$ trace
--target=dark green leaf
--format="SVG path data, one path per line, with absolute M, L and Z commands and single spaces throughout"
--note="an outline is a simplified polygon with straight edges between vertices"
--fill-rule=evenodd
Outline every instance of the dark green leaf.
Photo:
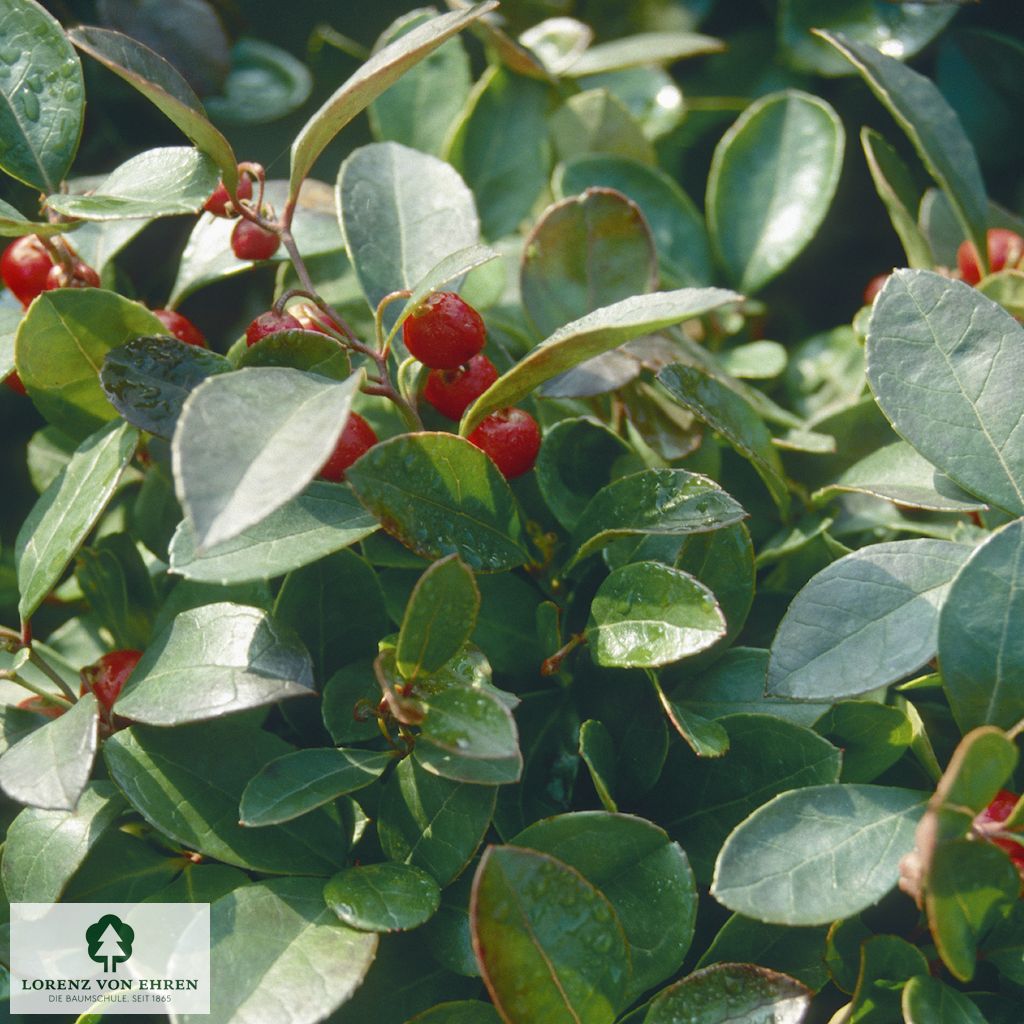
M 291 148 L 290 198 L 294 199 L 316 160 L 334 136 L 348 123 L 403 75 L 405 71 L 421 61 L 449 38 L 495 7 L 489 0 L 465 10 L 455 11 L 431 19 L 398 38 L 377 52 L 331 95 L 301 129 Z
M 373 662 L 369 657 L 347 665 L 331 675 L 323 687 L 322 710 L 324 724 L 335 743 L 341 745 L 366 741 L 380 736 L 376 717 L 371 712 L 381 700 L 381 689 L 375 677 Z M 356 708 L 361 700 L 362 708 Z
M 391 860 L 419 867 L 433 875 L 439 885 L 446 886 L 464 870 L 479 846 L 493 816 L 497 790 L 493 787 L 454 782 L 429 773 L 409 757 L 402 761 L 385 783 L 378 818 L 378 831 L 382 848 Z
M 279 824 L 300 816 L 341 796 L 368 786 L 377 779 L 394 759 L 391 753 L 358 749 L 312 748 L 295 751 L 268 763 L 248 783 L 242 795 L 240 810 L 241 824 L 251 827 Z
M 118 731 L 104 743 L 106 766 L 131 803 L 153 826 L 180 843 L 218 861 L 265 873 L 331 875 L 344 863 L 348 840 L 336 818 L 319 809 L 292 823 L 257 829 L 242 828 L 238 823 L 238 804 L 247 782 L 268 763 L 292 749 L 280 739 L 234 718 L 169 729 L 136 726 Z
M 579 755 L 586 765 L 592 782 L 603 807 L 610 812 L 617 812 L 618 808 L 613 794 L 615 790 L 616 761 L 614 745 L 608 730 L 600 721 L 591 719 L 581 723 L 579 735 Z
M 417 762 L 431 773 L 456 781 L 489 785 L 516 782 L 520 777 L 523 767 L 515 723 L 511 713 L 501 700 L 486 691 L 465 687 L 452 687 L 427 697 L 423 702 L 425 712 L 414 753 Z
M 460 433 L 467 435 L 490 412 L 517 404 L 540 384 L 590 359 L 638 337 L 710 312 L 739 298 L 736 293 L 719 288 L 696 288 L 634 296 L 596 310 L 559 329 L 500 378 L 467 409 L 460 425 Z
M 930 966 L 921 951 L 905 940 L 893 935 L 879 935 L 867 938 L 860 946 L 859 967 L 852 1000 L 845 1009 L 845 1015 L 852 1024 L 868 1024 L 896 1019 L 899 1012 L 900 989 L 910 978 L 927 973 Z
M 0 31 L 6 43 L 2 57 L 3 83 L 0 87 L 0 136 L 4 141 L 0 156 L 0 169 L 38 191 L 55 192 L 65 177 L 75 157 L 82 129 L 85 104 L 84 86 L 81 66 L 59 23 L 41 4 L 12 0 L 5 0 L 0 6 Z
M 609 89 L 604 87 L 589 89 L 571 96 L 555 111 L 550 120 L 551 134 L 558 160 L 565 161 L 584 154 L 603 153 L 635 159 L 646 164 L 655 163 L 655 154 L 651 143 L 644 134 L 642 126 L 623 101 Z
M 79 442 L 117 415 L 101 389 L 98 374 L 106 353 L 140 335 L 159 335 L 165 330 L 161 322 L 143 306 L 114 293 L 96 288 L 83 289 L 62 289 L 43 293 L 34 302 L 22 321 L 16 339 L 16 362 L 20 377 L 34 403 L 47 420 Z
M 463 1001 L 442 1003 L 409 1020 L 408 1024 L 501 1024 L 500 1019 L 492 1005 L 484 1002 L 467 1000 Z
M 522 525 L 514 496 L 492 461 L 467 441 L 446 433 L 404 434 L 376 445 L 345 474 L 362 502 L 380 521 L 385 530 L 421 556 L 436 559 L 455 552 L 473 570 L 486 572 L 508 569 L 523 564 L 528 558 L 522 544 Z
M 578 320 L 593 310 L 654 289 L 658 280 L 653 238 L 640 209 L 619 192 L 604 188 L 590 188 L 579 196 L 570 197 L 548 208 L 537 222 L 525 244 L 520 283 L 524 309 L 541 335 L 547 336 L 570 321 Z
M 86 694 L 70 709 L 10 747 L 0 758 L 0 787 L 8 797 L 20 803 L 46 810 L 74 810 L 89 780 L 98 743 L 98 704 L 93 694 Z
M 328 459 L 347 420 L 353 395 L 358 389 L 362 375 L 357 374 L 340 383 L 287 368 L 251 368 L 209 378 L 188 395 L 177 423 L 172 448 L 177 493 L 195 532 L 198 551 L 232 539 L 258 523 L 302 491 Z
M 133 456 L 139 439 L 138 430 L 125 423 L 113 422 L 103 427 L 80 444 L 67 465 L 36 502 L 22 526 L 16 541 L 15 557 L 20 595 L 19 612 L 27 620 L 50 592 L 112 498 L 122 474 Z
M 183 902 L 194 903 L 213 902 L 233 891 L 250 883 L 248 876 L 240 869 L 220 864 L 207 864 L 199 865 L 188 863 L 182 870 L 180 875 L 168 886 L 147 897 L 144 902 Z
M 383 297 L 394 291 L 413 288 L 441 259 L 478 242 L 479 228 L 473 195 L 452 167 L 437 158 L 396 143 L 377 143 L 357 149 L 340 167 L 337 185 L 338 206 L 346 248 L 369 306 L 375 310 Z
M 156 106 L 203 152 L 210 156 L 217 165 L 226 185 L 232 190 L 237 180 L 237 162 L 230 145 L 225 138 L 207 119 L 201 103 L 191 88 L 170 63 L 142 43 L 122 33 L 96 27 L 82 26 L 68 31 L 68 36 L 77 47 L 97 60 L 140 92 Z
M 730 909 L 770 924 L 808 925 L 827 923 L 870 907 L 897 884 L 900 859 L 913 848 L 914 830 L 924 807 L 923 794 L 894 787 L 835 784 L 802 788 L 780 795 L 757 810 L 732 832 L 719 854 L 711 891 L 715 898 Z
M 311 563 L 364 539 L 378 529 L 377 521 L 357 502 L 349 487 L 323 481 L 314 481 L 305 491 L 233 539 L 208 548 L 203 555 L 197 554 L 193 530 L 186 520 L 180 523 L 170 545 L 170 570 L 187 578 L 221 584 L 241 583 L 254 579 L 270 579 Z
M 920 973 L 908 981 L 903 990 L 901 1006 L 906 1024 L 987 1024 L 986 1019 L 973 1001 L 965 995 L 936 978 Z
M 906 714 L 898 708 L 868 701 L 842 701 L 834 705 L 815 724 L 814 729 L 843 752 L 843 761 L 840 781 L 847 783 L 870 783 L 897 762 L 910 745 L 913 738 L 913 727 Z
M 543 820 L 527 828 L 512 840 L 514 845 L 544 852 L 573 868 L 608 899 L 620 919 L 630 950 L 633 969 L 631 992 L 635 997 L 677 971 L 692 940 L 697 908 L 697 889 L 685 852 L 658 827 L 638 817 L 594 811 L 561 815 Z
M 659 993 L 651 1003 L 643 1024 L 674 1024 L 686 1020 L 700 1020 L 701 1024 L 756 1024 L 761 1021 L 770 1021 L 774 1024 L 801 1024 L 809 1008 L 811 994 L 801 983 L 786 975 L 751 964 L 718 964 L 696 972 Z
M 633 535 L 682 535 L 712 531 L 738 522 L 747 515 L 738 504 L 709 478 L 678 469 L 655 470 L 651 469 L 622 477 L 601 489 L 585 507 L 575 527 L 573 538 L 574 553 L 566 566 L 566 570 L 617 538 Z
M 210 604 L 179 614 L 169 628 L 146 651 L 117 701 L 117 712 L 139 723 L 169 726 L 209 719 L 289 698 L 313 694 L 312 664 L 308 653 L 296 636 L 259 609 L 227 603 Z
M 939 613 L 953 579 L 972 551 L 966 546 L 935 540 L 909 540 L 871 545 L 834 562 L 810 580 L 791 603 L 772 643 L 766 691 L 773 696 L 832 700 L 861 694 L 895 681 L 925 664 L 936 654 Z
M 261 124 L 281 118 L 301 107 L 309 97 L 313 86 L 313 78 L 308 67 L 286 50 L 263 40 L 241 37 L 231 50 L 231 67 L 220 94 L 209 98 L 206 105 L 211 116 L 220 123 L 247 125 Z
M 676 704 L 663 690 L 655 673 L 649 671 L 649 676 L 660 703 L 671 725 L 699 758 L 717 758 L 727 753 L 730 743 L 728 734 L 723 726 L 717 722 L 707 719 L 687 708 Z
M 756 292 L 791 263 L 816 234 L 829 208 L 839 179 L 844 145 L 843 125 L 829 104 L 818 97 L 793 89 L 760 98 L 748 107 L 717 145 L 708 180 L 706 206 L 711 242 L 731 281 L 743 292 Z
M 241 887 L 218 900 L 211 906 L 211 973 L 218 981 L 211 988 L 210 1017 L 221 1021 L 271 1016 L 280 1024 L 303 1024 L 324 1019 L 350 998 L 368 972 L 377 948 L 377 936 L 342 926 L 324 903 L 320 880 L 292 877 Z M 212 1018 L 202 1014 L 178 1015 L 183 1024 L 202 1024 Z
M 344 380 L 351 373 L 351 362 L 348 354 L 338 341 L 317 331 L 307 330 L 277 331 L 263 338 L 252 346 L 246 346 L 238 361 L 238 367 L 284 366 L 307 371 L 337 380 Z
M 445 157 L 458 170 L 477 198 L 485 238 L 496 239 L 513 233 L 530 214 L 535 202 L 545 187 L 551 160 L 546 121 L 552 93 L 546 83 L 518 74 L 503 66 L 491 66 L 477 83 L 468 108 L 453 133 Z
M 76 225 L 63 223 L 51 223 L 32 221 L 27 219 L 14 207 L 0 199 L 0 237 L 17 237 L 29 234 L 34 234 L 45 237 L 66 232 L 74 229 Z M 11 310 L 5 312 L 15 312 Z
M 905 132 L 932 176 L 951 202 L 964 235 L 972 239 L 979 251 L 986 252 L 985 237 L 988 215 L 985 188 L 975 152 L 956 114 L 932 82 L 894 58 L 838 33 L 816 31 L 817 35 L 830 44 L 851 63 Z
M 607 899 L 578 872 L 552 856 L 512 846 L 488 847 L 477 871 L 471 904 L 474 944 L 487 988 L 502 1017 L 511 1024 L 541 1021 L 584 1020 L 591 1024 L 611 1024 L 622 1004 L 631 978 L 629 947 L 619 919 Z
M 195 387 L 209 376 L 231 371 L 231 364 L 220 354 L 165 336 L 140 336 L 106 353 L 100 372 L 100 384 L 111 405 L 129 421 L 141 429 L 166 439 L 171 438 L 184 401 Z
M 660 666 L 691 656 L 710 646 L 725 634 L 725 619 L 711 591 L 687 573 L 657 562 L 635 562 L 617 569 L 603 581 L 593 600 L 586 635 L 596 662 L 606 667 L 649 668 Z
M 389 932 L 413 929 L 424 923 L 437 911 L 440 901 L 440 889 L 430 874 L 410 865 L 385 862 L 349 868 L 332 877 L 324 888 L 324 898 L 330 908 L 342 922 L 361 931 Z
M 219 171 L 212 159 L 198 150 L 188 147 L 169 147 L 145 151 L 122 164 L 87 195 L 57 194 L 47 197 L 47 205 L 62 215 L 89 220 L 113 220 L 135 218 L 151 218 L 182 214 L 198 214 L 219 182 Z
M 1024 372 L 1024 331 L 1008 312 L 967 285 L 927 271 L 904 270 L 893 273 L 875 302 L 867 338 L 867 376 L 881 408 L 896 430 L 928 460 L 967 490 L 1016 514 L 1024 513 L 1024 443 L 1015 431 L 1019 418 L 1019 406 L 1003 384 Z
M 395 655 L 398 669 L 405 679 L 413 680 L 422 675 L 430 676 L 453 658 L 469 639 L 474 629 L 480 605 L 480 596 L 472 573 L 457 555 L 450 555 L 434 563 L 418 581 L 409 599 L 402 622 Z
M 71 877 L 84 860 L 88 852 L 126 808 L 126 803 L 110 782 L 93 782 L 85 788 L 74 810 L 42 810 L 32 807 L 24 808 L 9 826 L 4 847 L 1 873 L 5 896 L 12 902 L 52 903 L 58 900 Z
M 686 408 L 727 441 L 740 455 L 749 460 L 769 491 L 783 519 L 788 515 L 789 497 L 780 457 L 767 428 L 755 409 L 741 396 L 715 378 L 689 366 L 676 364 L 660 370 L 657 380 L 677 402 Z

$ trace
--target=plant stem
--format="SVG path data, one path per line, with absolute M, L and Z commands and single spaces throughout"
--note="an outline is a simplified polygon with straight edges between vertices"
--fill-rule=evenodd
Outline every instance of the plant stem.
M 77 697 L 65 681 L 39 653 L 35 648 L 29 648 L 28 656 L 31 663 L 51 679 L 69 699 L 73 703 L 77 702 Z
M 47 703 L 51 703 L 65 709 L 72 707 L 74 702 L 70 701 L 59 695 L 46 690 L 32 683 L 12 670 L 0 670 L 0 678 L 14 683 L 28 690 L 41 698 Z

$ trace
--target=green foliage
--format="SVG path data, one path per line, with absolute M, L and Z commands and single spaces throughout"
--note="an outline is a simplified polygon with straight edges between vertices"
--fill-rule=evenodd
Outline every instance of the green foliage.
M 1024 262 L 990 267 L 984 240 L 994 226 L 1022 233 L 1018 156 L 1024 49 L 987 6 L 791 0 L 748 6 L 689 0 L 619 4 L 527 0 L 336 11 L 311 34 L 300 17 L 251 5 L 256 38 L 234 38 L 232 5 L 193 0 L 194 22 L 164 5 L 65 4 L 0 0 L 0 236 L 40 235 L 65 284 L 26 303 L 0 291 L 0 375 L 17 374 L 28 397 L 2 391 L 0 413 L 11 427 L 0 560 L 0 880 L 6 902 L 179 900 L 211 903 L 213 1024 L 560 1024 L 1016 1022 L 1023 978 L 1021 735 L 1024 731 L 1024 452 L 1020 398 Z M 456 291 L 482 315 L 496 379 L 450 421 L 422 398 L 428 371 L 403 346 L 404 322 L 438 291 Z M 542 436 L 536 458 L 510 480 L 474 441 L 510 407 L 528 409 Z M 239 213 L 281 237 L 270 260 L 237 260 L 230 241 Z M 95 684 L 98 658 L 124 648 L 141 655 L 118 694 Z M 177 341 L 151 309 L 182 308 L 202 325 L 209 348 Z M 361 418 L 380 440 L 320 480 Z M 270 308 L 302 318 L 249 347 L 245 325 Z M 956 252 L 968 240 L 983 250 L 978 286 L 963 279 Z M 220 178 L 232 198 L 226 217 L 203 210 Z M 291 151 L 287 179 L 268 180 L 262 164 Z M 868 275 L 905 261 L 862 306 Z

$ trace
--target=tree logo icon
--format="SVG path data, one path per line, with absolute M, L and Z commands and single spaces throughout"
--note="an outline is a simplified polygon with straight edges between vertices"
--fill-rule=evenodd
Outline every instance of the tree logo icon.
M 88 956 L 94 961 L 103 964 L 105 973 L 116 972 L 118 963 L 123 963 L 131 957 L 134 930 L 114 914 L 107 914 L 87 928 L 85 935 L 88 946 Z

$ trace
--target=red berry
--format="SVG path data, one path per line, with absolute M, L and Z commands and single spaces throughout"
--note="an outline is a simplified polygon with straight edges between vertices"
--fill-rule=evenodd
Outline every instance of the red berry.
M 875 275 L 871 278 L 865 287 L 863 294 L 863 305 L 871 305 L 878 294 L 882 289 L 891 274 L 886 273 Z
M 120 649 L 103 655 L 96 663 L 81 670 L 81 693 L 93 692 L 100 703 L 108 710 L 112 707 L 128 678 L 142 656 L 142 652 L 134 649 Z
M 280 246 L 280 236 L 274 232 L 267 230 L 252 221 L 240 220 L 235 226 L 231 235 L 231 247 L 237 259 L 256 261 L 270 259 Z
M 207 347 L 204 335 L 190 320 L 174 310 L 164 309 L 157 309 L 152 312 L 164 325 L 172 336 L 188 344 L 200 347 Z
M 35 712 L 49 718 L 56 718 L 61 716 L 64 712 L 65 708 L 59 705 L 54 704 L 44 700 L 41 696 L 33 695 L 24 699 L 17 704 L 18 708 Z
M 36 235 L 28 235 L 16 239 L 6 247 L 0 259 L 0 276 L 7 287 L 26 308 L 46 287 L 47 277 L 54 265 L 51 255 Z
M 487 454 L 507 479 L 515 478 L 527 472 L 533 467 L 540 448 L 541 436 L 538 425 L 532 416 L 524 410 L 516 408 L 507 408 L 486 417 L 468 436 L 468 440 Z
M 407 349 L 415 358 L 432 369 L 456 369 L 482 350 L 486 337 L 484 323 L 476 310 L 454 292 L 440 292 L 430 296 L 404 321 L 403 337 Z
M 246 330 L 246 341 L 248 346 L 252 346 L 265 337 L 271 334 L 288 330 L 302 330 L 302 324 L 295 317 L 288 313 L 271 310 L 257 316 L 249 325 Z
M 24 385 L 16 371 L 11 371 L 4 379 L 4 384 L 12 391 L 23 396 L 27 394 Z
M 1019 799 L 1018 795 L 1006 790 L 1000 790 L 986 808 L 976 815 L 974 820 L 975 824 L 997 823 L 1005 821 L 1014 809 Z M 1024 879 L 1024 846 L 1010 839 L 995 838 L 994 843 L 1006 851 Z
M 229 193 L 221 181 L 202 208 L 215 216 L 222 217 L 228 217 L 227 206 L 231 201 Z M 253 190 L 251 177 L 244 173 L 239 176 L 237 187 L 237 195 L 240 200 L 246 200 L 251 199 Z
M 54 264 L 48 272 L 44 290 L 52 290 L 62 288 L 91 288 L 100 286 L 100 277 L 94 269 L 83 263 L 76 260 L 70 275 L 62 264 Z
M 1004 228 L 994 228 L 987 231 L 987 241 L 989 272 L 994 273 L 1003 269 L 1016 269 L 1024 260 L 1024 238 L 1015 232 Z M 977 249 L 971 241 L 965 240 L 959 247 L 957 253 L 957 261 L 961 276 L 967 284 L 976 285 L 981 280 L 981 270 L 979 265 Z
M 430 370 L 423 393 L 426 401 L 442 415 L 452 420 L 459 420 L 467 407 L 478 397 L 483 394 L 498 377 L 497 369 L 489 359 L 481 353 L 473 357 L 464 365 L 454 370 Z
M 330 481 L 339 482 L 344 479 L 346 469 L 379 441 L 371 425 L 357 413 L 351 411 L 333 452 L 318 474 L 323 478 Z

